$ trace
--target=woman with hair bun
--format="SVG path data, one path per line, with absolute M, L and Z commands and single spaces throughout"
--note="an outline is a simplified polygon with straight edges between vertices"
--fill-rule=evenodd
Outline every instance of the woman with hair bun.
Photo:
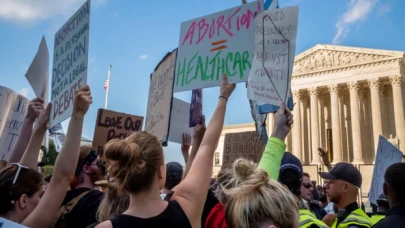
M 146 132 L 137 132 L 122 140 L 113 140 L 106 144 L 105 149 L 105 156 L 110 176 L 113 177 L 119 191 L 124 191 L 129 193 L 130 201 L 129 208 L 122 214 L 112 219 L 99 224 L 98 227 L 200 227 L 203 208 L 209 187 L 213 163 L 214 154 L 222 131 L 227 102 L 235 87 L 235 84 L 229 84 L 227 75 L 222 75 L 222 83 L 218 103 L 207 129 L 192 165 L 187 175 L 182 182 L 178 185 L 170 201 L 162 201 L 159 192 L 164 186 L 166 171 L 165 163 L 162 146 L 157 137 Z
M 234 162 L 232 169 L 233 175 L 228 183 L 238 183 L 233 187 L 228 189 L 223 188 L 228 200 L 225 209 L 225 213 L 228 227 L 237 228 L 259 228 L 263 227 L 276 228 L 298 228 L 299 215 L 297 202 L 293 194 L 281 184 L 274 180 L 270 179 L 266 171 L 260 169 L 256 169 L 256 165 L 252 162 L 243 159 L 239 159 Z

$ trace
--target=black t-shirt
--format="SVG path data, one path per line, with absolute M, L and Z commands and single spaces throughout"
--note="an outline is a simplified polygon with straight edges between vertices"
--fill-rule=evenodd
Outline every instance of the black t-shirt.
M 177 201 L 168 201 L 168 205 L 166 209 L 160 214 L 154 217 L 148 218 L 139 218 L 134 216 L 122 214 L 118 216 L 111 220 L 112 226 L 115 228 L 123 228 L 127 227 L 146 228 L 167 227 L 186 228 L 192 227 L 186 215 L 181 207 Z
M 73 209 L 67 216 L 68 224 L 67 222 L 67 227 L 80 228 L 85 228 L 91 224 L 97 222 L 96 215 L 99 206 L 103 197 L 103 192 L 96 190 L 92 190 L 80 199 L 76 205 Z M 89 190 L 88 188 L 78 188 L 73 190 L 68 191 L 62 204 L 63 206 L 78 196 L 82 193 Z
M 204 206 L 201 221 L 201 227 L 205 227 L 205 223 L 208 216 L 214 206 L 219 202 L 210 188 L 208 191 L 208 192 L 206 200 Z M 164 200 L 169 201 L 173 195 L 174 193 L 174 191 L 172 191 L 166 195 L 164 199 Z

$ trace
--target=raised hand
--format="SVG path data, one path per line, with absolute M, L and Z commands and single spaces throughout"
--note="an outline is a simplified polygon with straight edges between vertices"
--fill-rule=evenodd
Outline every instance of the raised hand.
M 29 102 L 28 110 L 27 111 L 26 118 L 27 118 L 32 121 L 36 121 L 35 120 L 40 114 L 44 109 L 43 103 L 45 102 L 40 98 L 35 98 L 35 99 Z
M 286 137 L 291 129 L 293 122 L 293 116 L 287 106 L 283 103 L 281 103 L 279 110 L 275 113 L 274 120 L 274 126 L 272 136 L 278 138 L 283 141 Z
M 38 118 L 38 122 L 37 123 L 36 128 L 39 128 L 45 130 L 47 129 L 48 124 L 50 117 L 50 116 L 52 105 L 50 102 L 47 106 L 47 108 L 41 112 Z
M 227 101 L 228 99 L 234 90 L 236 86 L 236 84 L 235 83 L 229 84 L 228 82 L 228 78 L 227 74 L 224 73 L 222 76 L 222 82 L 220 92 L 220 97 L 224 97 Z
M 87 112 L 89 107 L 92 102 L 92 98 L 90 89 L 88 85 L 84 85 L 76 91 L 74 105 L 73 113 L 76 114 L 85 115 Z
M 194 132 L 193 135 L 194 140 L 199 140 L 200 143 L 203 138 L 206 130 L 205 118 L 204 114 L 201 119 L 201 123 L 194 128 Z
M 326 151 L 322 148 L 318 148 L 318 153 L 319 155 L 322 159 L 325 165 L 329 166 L 330 164 L 329 158 L 328 156 L 328 152 Z
M 182 138 L 182 144 L 181 149 L 183 153 L 187 153 L 188 154 L 191 144 L 191 135 L 187 133 L 183 133 Z

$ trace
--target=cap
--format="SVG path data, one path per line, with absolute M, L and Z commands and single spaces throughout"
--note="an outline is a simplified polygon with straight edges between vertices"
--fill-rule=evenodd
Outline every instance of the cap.
M 176 180 L 180 181 L 182 180 L 183 172 L 183 167 L 180 163 L 176 162 L 170 162 L 166 164 L 166 168 L 167 178 L 172 178 L 172 181 L 176 181 Z
M 360 188 L 362 184 L 362 176 L 360 172 L 356 167 L 351 164 L 343 162 L 339 163 L 338 163 L 329 171 L 331 172 L 319 172 L 319 174 L 323 179 L 332 180 L 342 180 L 354 185 Z
M 303 168 L 300 160 L 290 152 L 285 152 L 281 161 L 280 172 L 280 173 L 287 169 L 291 169 L 295 170 L 299 173 L 299 177 L 302 178 L 303 174 Z

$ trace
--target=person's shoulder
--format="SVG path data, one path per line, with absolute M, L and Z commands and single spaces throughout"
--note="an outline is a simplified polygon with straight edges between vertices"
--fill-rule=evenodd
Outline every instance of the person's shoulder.
M 110 220 L 106 220 L 108 221 L 105 221 L 94 226 L 90 226 L 87 228 L 93 228 L 91 227 L 98 228 L 112 228 L 113 226 L 111 221 Z

